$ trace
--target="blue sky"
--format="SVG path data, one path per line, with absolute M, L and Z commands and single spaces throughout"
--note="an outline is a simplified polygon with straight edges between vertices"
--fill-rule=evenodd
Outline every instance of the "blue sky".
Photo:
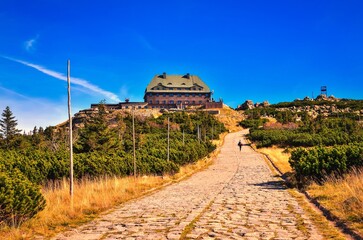
M 156 73 L 181 74 L 190 73 L 200 76 L 214 91 L 215 100 L 221 98 L 230 106 L 235 107 L 248 99 L 258 102 L 267 101 L 275 103 L 319 94 L 321 86 L 328 86 L 328 94 L 341 98 L 363 99 L 363 1 L 321 1 L 275 0 L 238 1 L 234 0 L 214 1 L 185 0 L 181 1 L 121 1 L 34 0 L 30 1 L 1 0 L 0 15 L 0 111 L 9 105 L 19 122 L 19 128 L 28 130 L 36 126 L 44 127 L 62 122 L 67 119 L 67 85 L 65 80 L 67 58 L 71 61 L 73 113 L 89 107 L 91 103 L 97 103 L 104 99 L 110 103 L 128 98 L 132 101 L 142 101 L 145 87 Z

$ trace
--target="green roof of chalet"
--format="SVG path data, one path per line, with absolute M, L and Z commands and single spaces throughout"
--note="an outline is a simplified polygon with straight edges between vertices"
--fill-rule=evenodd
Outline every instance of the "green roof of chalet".
M 145 92 L 179 92 L 183 91 L 199 93 L 209 93 L 211 92 L 209 88 L 198 76 L 189 74 L 183 75 L 168 75 L 164 73 L 161 75 L 155 75 L 147 87 Z

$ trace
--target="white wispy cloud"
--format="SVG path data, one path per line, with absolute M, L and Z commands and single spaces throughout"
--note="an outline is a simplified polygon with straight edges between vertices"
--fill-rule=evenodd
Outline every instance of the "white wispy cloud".
M 152 45 L 143 35 L 137 34 L 136 37 L 137 35 L 137 40 L 140 44 L 142 46 L 146 49 L 152 52 L 158 52 L 158 50 L 152 46 Z
M 24 42 L 24 46 L 26 51 L 30 52 L 34 50 L 35 48 L 35 44 L 36 44 L 39 37 L 39 35 L 37 35 L 37 36 Z
M 121 101 L 116 94 L 113 93 L 105 90 L 91 83 L 84 79 L 71 77 L 71 80 L 72 84 L 78 85 L 83 87 L 91 91 L 99 94 L 115 102 L 119 102 Z M 42 66 L 27 62 L 22 60 L 11 58 L 6 56 L 2 56 L 3 58 L 16 62 L 20 63 L 24 65 L 35 69 L 47 75 L 63 81 L 67 81 L 67 77 L 63 74 L 46 68 Z
M 21 94 L 9 89 L 0 86 L 0 111 L 2 111 L 8 106 L 9 106 L 14 116 L 18 122 L 18 129 L 28 132 L 34 128 L 34 126 L 41 127 L 39 126 L 46 127 L 52 125 L 56 125 L 66 120 L 67 118 L 67 105 L 65 100 L 61 100 L 64 102 L 57 102 L 49 101 L 48 99 L 34 98 Z

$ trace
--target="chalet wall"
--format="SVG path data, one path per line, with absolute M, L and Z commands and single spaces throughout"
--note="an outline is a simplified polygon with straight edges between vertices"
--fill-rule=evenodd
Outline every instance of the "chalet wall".
M 145 96 L 145 102 L 146 102 L 150 105 L 159 105 L 157 104 L 163 105 L 168 104 L 173 105 L 171 104 L 181 105 L 179 104 L 188 105 L 205 105 L 206 102 L 210 101 L 210 94 L 208 93 L 200 93 L 198 94 L 190 93 L 148 93 Z
M 223 108 L 223 102 L 221 101 L 217 102 L 208 102 L 205 104 L 205 108 L 207 109 L 214 108 Z

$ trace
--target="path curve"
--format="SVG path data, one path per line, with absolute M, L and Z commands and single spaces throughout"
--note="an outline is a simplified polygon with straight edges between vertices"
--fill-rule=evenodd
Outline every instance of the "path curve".
M 322 239 L 302 209 L 294 199 L 283 186 L 280 179 L 274 176 L 268 167 L 261 154 L 257 153 L 245 144 L 239 152 L 237 143 L 240 139 L 245 143 L 244 136 L 248 131 L 244 131 L 228 134 L 214 164 L 205 170 L 197 173 L 185 180 L 166 187 L 155 193 L 121 205 L 112 212 L 78 228 L 61 234 L 53 238 L 58 240 L 75 239 L 89 240 L 94 239 L 161 239 L 175 240 L 183 237 L 189 239 L 313 239 Z

